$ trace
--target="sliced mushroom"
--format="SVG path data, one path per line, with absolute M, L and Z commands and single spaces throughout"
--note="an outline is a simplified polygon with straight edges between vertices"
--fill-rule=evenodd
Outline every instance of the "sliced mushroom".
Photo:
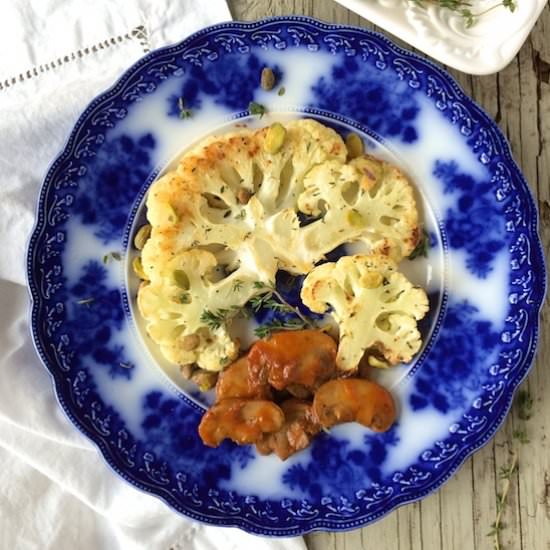
M 284 415 L 280 407 L 270 401 L 260 400 L 248 400 L 234 398 L 224 400 L 216 404 L 207 411 L 202 418 L 198 428 L 199 434 L 204 444 L 211 447 L 217 447 L 224 439 L 228 438 L 238 444 L 249 444 L 258 442 L 264 434 L 279 430 L 284 423 Z
M 374 431 L 381 432 L 387 431 L 395 421 L 396 415 L 395 403 L 389 391 L 378 384 L 368 380 L 353 378 L 332 380 L 322 385 L 315 394 L 313 402 L 313 410 L 316 417 L 322 426 L 328 428 L 337 424 L 354 421 L 358 422 Z
M 269 386 L 266 381 L 255 378 L 249 375 L 249 366 L 247 357 L 244 356 L 233 363 L 220 373 L 216 387 L 216 399 L 218 402 L 224 399 L 233 398 L 260 399 L 271 399 L 271 392 Z
M 314 417 L 312 410 L 311 402 L 297 399 L 288 399 L 280 405 L 285 417 L 285 421 L 282 427 L 278 431 L 264 435 L 256 445 L 258 451 L 262 454 L 269 454 L 274 451 L 280 459 L 285 460 L 293 454 L 307 447 L 310 443 L 312 439 L 320 430 L 320 426 Z
M 336 342 L 327 334 L 318 330 L 300 330 L 298 331 L 284 331 L 275 333 L 267 340 L 260 340 L 253 345 L 248 356 L 250 373 L 253 378 L 261 380 L 263 376 L 276 389 L 294 388 L 301 386 L 306 389 L 314 389 L 334 375 L 335 371 L 335 361 L 337 349 Z

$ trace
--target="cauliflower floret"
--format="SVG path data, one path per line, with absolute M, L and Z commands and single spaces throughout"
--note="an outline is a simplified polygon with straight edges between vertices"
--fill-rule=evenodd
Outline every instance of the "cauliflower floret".
M 298 206 L 301 211 L 312 216 L 323 216 L 320 220 L 305 227 L 301 236 L 306 250 L 317 256 L 320 251 L 325 253 L 346 242 L 363 241 L 370 251 L 381 251 L 398 261 L 412 252 L 417 244 L 419 235 L 417 211 L 412 187 L 403 173 L 396 167 L 386 162 L 367 155 L 356 159 L 347 164 L 336 161 L 329 161 L 314 167 L 303 180 L 305 189 L 298 199 Z
M 355 369 L 367 349 L 372 349 L 382 354 L 387 362 L 392 365 L 402 362 L 409 362 L 422 345 L 421 336 L 417 328 L 417 321 L 422 318 L 428 310 L 428 300 L 425 292 L 420 288 L 413 286 L 397 269 L 395 262 L 382 254 L 343 256 L 335 263 L 323 263 L 308 274 L 304 281 L 301 293 L 302 302 L 315 312 L 322 313 L 331 307 L 331 314 L 339 326 L 340 336 L 338 352 L 336 361 L 339 368 L 347 371 Z
M 209 251 L 197 249 L 181 253 L 164 265 L 158 265 L 155 279 L 143 284 L 138 294 L 138 307 L 146 322 L 147 332 L 160 347 L 163 354 L 168 360 L 178 364 L 196 363 L 204 369 L 218 371 L 238 356 L 238 345 L 229 335 L 225 320 L 229 319 L 251 298 L 261 292 L 254 283 L 258 281 L 258 273 L 241 266 L 229 276 L 221 279 L 220 266 L 215 255 Z
M 271 216 L 284 218 L 290 225 L 298 227 L 297 200 L 303 189 L 303 178 L 312 167 L 327 160 L 345 161 L 345 145 L 336 132 L 312 120 L 294 120 L 286 124 L 286 137 L 280 150 L 273 154 L 265 151 L 264 144 L 268 128 L 230 133 L 214 139 L 208 138 L 203 146 L 198 146 L 182 157 L 177 169 L 162 176 L 152 185 L 147 198 L 147 217 L 153 229 L 144 253 L 144 260 L 166 261 L 169 255 L 200 245 L 219 243 L 236 250 L 250 233 L 267 242 L 271 242 L 275 250 L 273 256 L 289 254 L 288 239 L 263 229 Z

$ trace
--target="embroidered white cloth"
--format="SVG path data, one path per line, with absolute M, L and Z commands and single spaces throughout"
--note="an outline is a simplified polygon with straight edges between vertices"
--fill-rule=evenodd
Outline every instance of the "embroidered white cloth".
M 60 150 L 78 116 L 91 99 L 110 84 L 147 50 L 178 41 L 188 34 L 208 24 L 231 18 L 224 0 L 179 0 L 172 2 L 153 0 L 2 0 L 0 24 L 0 174 L 2 178 L 0 212 L 0 438 L 0 549 L 138 549 L 209 550 L 213 549 L 306 550 L 302 538 L 276 540 L 253 537 L 235 529 L 208 527 L 188 520 L 170 510 L 163 502 L 131 487 L 112 473 L 93 445 L 71 425 L 57 405 L 50 379 L 31 345 L 28 323 L 28 298 L 25 283 L 25 247 L 32 227 L 39 188 L 51 160 Z

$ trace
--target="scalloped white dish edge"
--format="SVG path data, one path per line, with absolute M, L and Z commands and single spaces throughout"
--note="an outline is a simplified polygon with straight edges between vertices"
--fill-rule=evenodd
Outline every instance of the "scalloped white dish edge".
M 532 0 L 532 2 L 519 2 L 513 14 L 503 8 L 495 11 L 489 16 L 479 19 L 473 27 L 466 29 L 460 15 L 435 6 L 420 7 L 409 0 L 335 0 L 340 4 L 370 21 L 445 65 L 473 75 L 487 75 L 496 73 L 505 68 L 514 58 L 528 37 L 548 0 Z

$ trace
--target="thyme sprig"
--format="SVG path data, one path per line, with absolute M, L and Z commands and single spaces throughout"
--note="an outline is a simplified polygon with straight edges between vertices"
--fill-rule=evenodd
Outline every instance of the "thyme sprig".
M 264 338 L 270 335 L 273 331 L 290 330 L 300 330 L 305 328 L 308 326 L 300 319 L 296 319 L 282 320 L 276 319 L 276 320 L 260 325 L 254 329 L 255 335 L 260 338 Z
M 232 290 L 234 292 L 239 292 L 243 287 L 244 282 L 240 279 L 236 279 L 233 283 Z
M 229 308 L 221 308 L 213 310 L 206 309 L 201 313 L 200 321 L 213 331 L 228 323 L 233 319 L 238 317 L 245 318 L 250 318 L 252 312 L 256 313 L 262 309 L 269 309 L 276 312 L 292 314 L 295 318 L 285 319 L 277 319 L 260 325 L 253 330 L 258 338 L 263 338 L 278 330 L 297 330 L 315 327 L 314 323 L 302 314 L 298 308 L 290 305 L 274 286 L 257 280 L 253 285 L 256 289 L 263 290 L 262 294 L 256 296 L 251 299 L 243 306 L 233 306 Z M 232 287 L 233 292 L 237 292 L 243 287 L 243 282 L 237 278 Z
M 501 550 L 500 537 L 500 533 L 505 525 L 501 522 L 502 515 L 506 505 L 508 496 L 511 486 L 513 476 L 518 470 L 518 458 L 516 453 L 514 450 L 509 464 L 500 468 L 499 477 L 502 481 L 502 491 L 497 494 L 496 506 L 497 510 L 495 521 L 491 526 L 491 531 L 486 535 L 493 538 L 493 542 L 494 550 Z
M 427 257 L 430 249 L 431 239 L 429 233 L 424 229 L 422 229 L 422 234 L 418 243 L 414 249 L 408 257 L 409 260 L 413 260 L 418 257 Z
M 500 7 L 504 7 L 514 12 L 517 6 L 516 4 L 516 0 L 503 0 L 480 12 L 472 12 L 471 8 L 473 4 L 469 1 L 463 0 L 410 0 L 418 5 L 422 6 L 426 3 L 431 3 L 458 13 L 464 18 L 466 28 L 470 28 L 476 23 L 479 18 Z
M 493 539 L 493 544 L 494 550 L 501 550 L 500 534 L 505 525 L 502 521 L 502 516 L 506 506 L 508 494 L 510 490 L 513 477 L 515 473 L 519 471 L 518 455 L 515 449 L 511 452 L 511 459 L 509 463 L 499 469 L 499 478 L 502 485 L 501 490 L 497 495 L 496 502 L 496 517 L 491 526 L 491 530 L 487 535 Z M 518 409 L 518 418 L 525 421 L 532 417 L 533 400 L 527 390 L 520 390 L 517 395 L 515 402 Z M 512 436 L 513 440 L 521 445 L 528 444 L 530 441 L 524 424 L 521 428 L 514 430 Z
M 211 330 L 215 330 L 228 323 L 234 318 L 239 317 L 248 318 L 248 313 L 244 307 L 238 306 L 233 306 L 230 308 L 221 308 L 214 310 L 205 309 L 201 314 L 200 321 L 210 328 Z
M 253 312 L 257 312 L 264 308 L 280 313 L 287 313 L 293 315 L 295 318 L 285 319 L 278 319 L 262 324 L 255 328 L 254 332 L 257 337 L 264 338 L 268 336 L 274 331 L 289 330 L 299 330 L 307 328 L 315 328 L 314 323 L 309 319 L 297 308 L 288 303 L 281 293 L 276 288 L 274 283 L 268 284 L 260 281 L 256 281 L 253 287 L 263 290 L 264 293 L 254 297 L 246 304 Z
M 263 306 L 276 312 L 291 313 L 300 319 L 303 325 L 313 329 L 314 325 L 313 322 L 303 315 L 299 309 L 289 304 L 285 299 L 278 291 L 273 284 L 268 284 L 258 281 L 254 283 L 254 288 L 265 290 L 265 293 L 250 300 L 249 303 L 254 311 L 258 312 Z

